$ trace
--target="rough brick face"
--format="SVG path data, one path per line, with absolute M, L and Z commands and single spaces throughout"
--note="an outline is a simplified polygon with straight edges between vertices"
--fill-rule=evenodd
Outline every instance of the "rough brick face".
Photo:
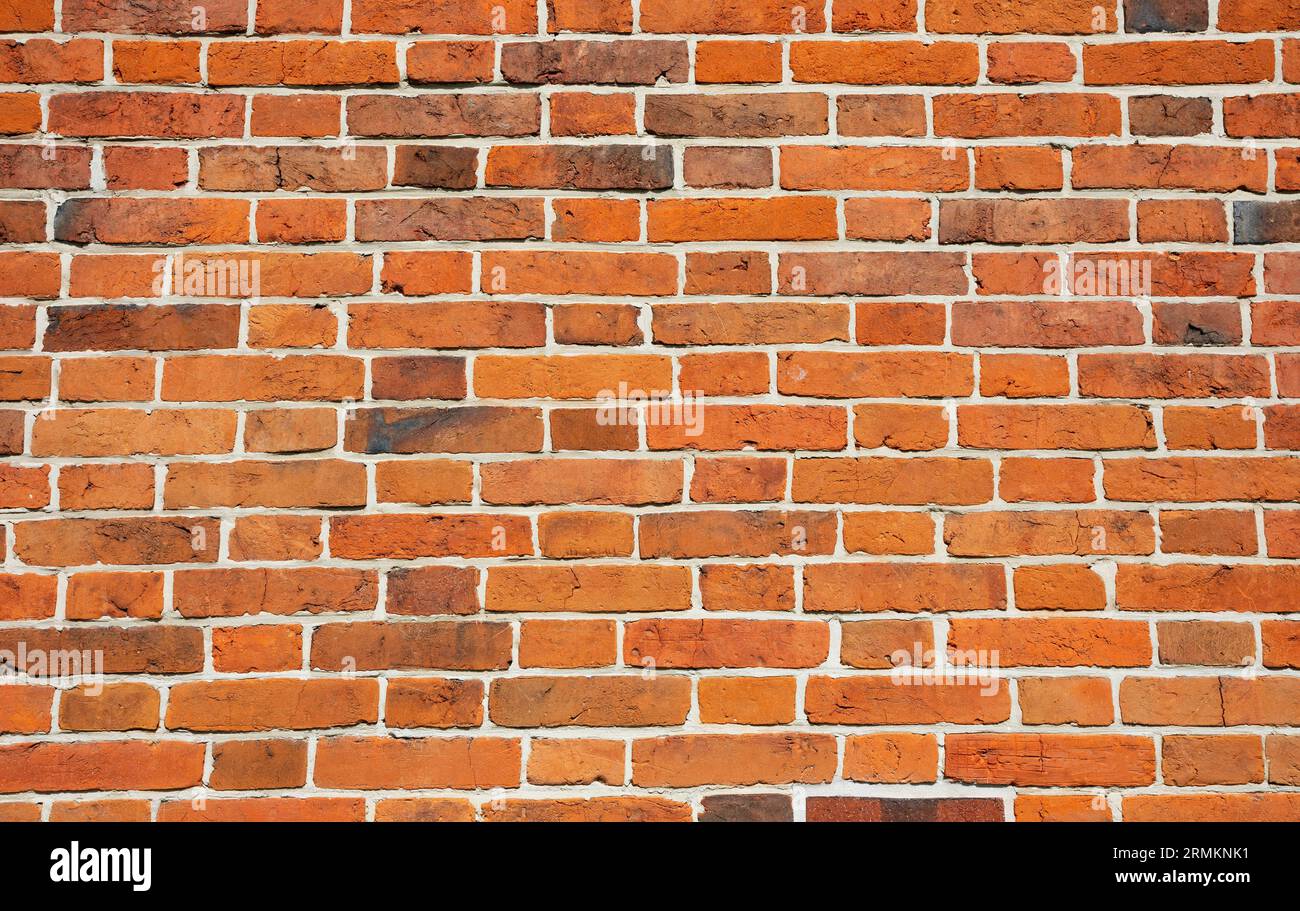
M 210 0 L 197 19 L 189 3 L 51 0 L 0 4 L 0 659 L 30 661 L 28 678 L 0 690 L 0 820 L 792 821 L 1300 819 L 1300 220 L 1300 7 L 1292 0 L 829 0 L 441 0 Z M 89 664 L 35 667 L 57 653 Z

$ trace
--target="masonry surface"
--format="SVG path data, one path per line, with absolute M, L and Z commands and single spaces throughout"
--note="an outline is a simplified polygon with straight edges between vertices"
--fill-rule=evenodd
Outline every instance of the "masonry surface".
M 0 4 L 0 819 L 21 820 L 1300 820 L 1300 51 L 1300 0 L 484 0 L 10 0 Z

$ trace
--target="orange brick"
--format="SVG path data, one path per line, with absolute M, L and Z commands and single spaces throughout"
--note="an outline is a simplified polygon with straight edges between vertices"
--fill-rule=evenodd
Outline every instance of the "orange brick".
M 936 739 L 932 735 L 899 733 L 901 734 L 873 734 L 849 737 L 845 743 L 844 778 L 856 781 L 888 783 L 922 783 L 935 781 L 938 773 L 938 748 Z
M 521 625 L 519 649 L 519 664 L 524 667 L 546 667 L 569 668 L 608 666 L 617 660 L 615 623 L 604 620 L 530 620 Z
M 792 723 L 794 719 L 796 680 L 791 677 L 718 677 L 701 679 L 699 686 L 700 719 L 703 723 L 772 725 Z

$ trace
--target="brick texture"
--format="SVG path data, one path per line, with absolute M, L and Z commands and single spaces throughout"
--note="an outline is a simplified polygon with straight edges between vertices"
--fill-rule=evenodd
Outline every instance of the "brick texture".
M 16 1 L 0 5 L 0 711 L 0 819 L 758 821 L 1300 819 L 1300 140 L 1300 4 L 1251 0 L 828 0 L 499 0 Z

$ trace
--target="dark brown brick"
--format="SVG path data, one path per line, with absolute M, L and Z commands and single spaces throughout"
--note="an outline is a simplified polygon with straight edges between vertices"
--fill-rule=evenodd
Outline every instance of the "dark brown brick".
M 1129 104 L 1130 131 L 1137 136 L 1191 136 L 1210 132 L 1213 124 L 1213 104 L 1209 98 L 1160 95 L 1131 97 Z
M 702 800 L 702 809 L 697 819 L 701 822 L 793 822 L 792 798 L 784 794 L 721 794 L 705 796 Z
M 386 184 L 387 152 L 376 146 L 360 146 L 347 150 L 336 148 L 303 146 L 259 147 L 225 146 L 199 150 L 199 186 L 205 190 L 238 191 L 311 190 L 321 192 L 350 192 L 382 189 Z
M 517 94 L 430 94 L 415 96 L 379 95 L 355 95 L 347 99 L 347 120 L 349 132 L 358 136 L 382 137 L 511 136 L 536 135 L 540 128 L 540 100 L 535 95 Z
M 361 241 L 512 240 L 536 239 L 542 237 L 545 228 L 543 201 L 538 198 L 471 197 L 443 197 L 431 198 L 426 196 L 395 199 L 363 199 L 356 202 L 356 238 Z
M 483 406 L 458 408 L 405 408 L 359 409 L 347 422 L 344 447 L 351 452 L 389 453 L 539 451 L 542 440 L 542 419 L 538 409 Z
M 827 96 L 813 93 L 789 93 L 785 94 L 721 95 L 651 95 L 645 99 L 645 128 L 648 133 L 664 136 L 770 137 L 826 134 L 828 125 Z
M 688 76 L 689 64 L 686 42 L 679 41 L 639 40 L 607 41 L 568 40 L 506 43 L 502 48 L 501 69 L 505 81 L 523 84 L 608 84 L 653 85 L 661 81 L 672 83 L 684 82 Z
M 883 798 L 861 797 L 809 797 L 806 806 L 806 819 L 810 822 L 998 822 L 1004 820 L 1004 809 L 1002 800 L 987 798 Z
M 1169 32 L 1195 32 L 1207 30 L 1209 21 L 1208 0 L 1124 0 L 1125 31 L 1132 33 Z
M 110 350 L 190 350 L 234 348 L 238 343 L 240 314 L 238 305 L 228 304 L 193 304 L 138 306 L 114 304 L 51 307 L 44 339 L 45 349 L 52 351 Z
M 439 189 L 468 189 L 476 186 L 478 151 L 472 148 L 406 145 L 398 147 L 395 155 L 393 185 L 408 186 Z
M 1300 241 L 1300 200 L 1270 201 L 1242 200 L 1233 202 L 1234 244 L 1265 244 L 1288 243 Z
M 372 397 L 376 399 L 408 400 L 417 399 L 461 399 L 466 394 L 466 368 L 464 358 L 448 356 L 377 357 L 372 363 Z
M 1241 311 L 1236 303 L 1200 302 L 1160 302 L 1153 304 L 1154 322 L 1153 337 L 1156 344 L 1201 346 L 1238 345 L 1242 341 Z

